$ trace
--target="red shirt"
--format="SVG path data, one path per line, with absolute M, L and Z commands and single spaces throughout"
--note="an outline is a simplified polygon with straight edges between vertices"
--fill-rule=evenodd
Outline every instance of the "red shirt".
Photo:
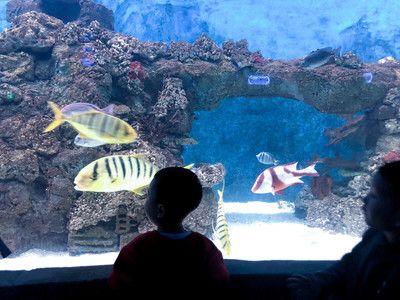
M 171 239 L 162 235 L 157 231 L 151 231 L 140 235 L 135 238 L 127 245 L 123 247 L 117 259 L 114 264 L 113 271 L 109 279 L 109 285 L 114 289 L 135 289 L 150 285 L 155 287 L 161 285 L 165 287 L 173 287 L 178 290 L 181 287 L 204 287 L 204 283 L 217 284 L 226 284 L 229 280 L 229 274 L 224 264 L 222 254 L 210 240 L 197 232 L 193 232 L 183 239 Z

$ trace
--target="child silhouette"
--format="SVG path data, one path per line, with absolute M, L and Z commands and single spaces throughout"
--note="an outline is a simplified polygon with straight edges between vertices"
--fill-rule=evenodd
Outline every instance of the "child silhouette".
M 229 275 L 223 261 L 222 254 L 209 239 L 198 233 L 185 230 L 182 223 L 188 214 L 199 206 L 202 196 L 202 187 L 196 175 L 188 169 L 177 167 L 168 167 L 157 172 L 149 187 L 148 198 L 145 204 L 145 210 L 148 217 L 157 227 L 157 229 L 139 235 L 123 248 L 114 264 L 113 271 L 109 279 L 109 285 L 114 290 L 136 293 L 139 290 L 144 290 L 148 296 L 160 293 L 164 296 L 169 295 L 175 297 L 192 297 L 201 294 L 209 293 L 211 289 L 221 291 L 227 286 Z

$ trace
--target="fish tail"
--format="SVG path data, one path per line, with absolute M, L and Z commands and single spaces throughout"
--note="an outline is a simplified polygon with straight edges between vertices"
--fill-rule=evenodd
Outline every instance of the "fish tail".
M 316 164 L 315 163 L 303 169 L 298 171 L 300 173 L 304 173 L 303 177 L 304 176 L 319 176 L 318 172 L 315 169 Z
M 220 200 L 221 198 L 222 200 L 223 192 L 221 190 L 217 190 L 217 192 Z
M 55 116 L 55 119 L 45 128 L 43 132 L 48 132 L 56 128 L 66 121 L 65 120 L 61 111 L 57 105 L 53 102 L 52 101 L 48 101 L 48 103 L 53 112 Z
M 106 107 L 100 110 L 104 113 L 109 115 L 113 115 L 115 106 L 114 104 L 111 104 Z
M 231 243 L 229 238 L 228 238 L 225 245 L 224 249 L 227 255 L 229 256 L 231 252 Z

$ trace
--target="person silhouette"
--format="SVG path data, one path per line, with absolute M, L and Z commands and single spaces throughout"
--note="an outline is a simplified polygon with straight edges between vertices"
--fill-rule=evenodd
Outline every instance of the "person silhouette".
M 293 275 L 289 277 L 287 283 L 293 299 L 400 299 L 400 174 L 400 160 L 382 165 L 373 176 L 369 193 L 363 199 L 363 210 L 366 222 L 369 227 L 364 234 L 361 241 L 356 245 L 350 253 L 344 255 L 342 259 L 323 271 L 312 274 L 300 275 Z
M 222 254 L 211 241 L 200 233 L 185 230 L 182 223 L 189 213 L 199 206 L 202 196 L 202 187 L 196 175 L 190 170 L 180 167 L 169 167 L 160 170 L 155 175 L 149 187 L 148 196 L 145 206 L 146 213 L 151 222 L 156 225 L 157 229 L 139 235 L 122 248 L 114 264 L 112 273 L 109 278 L 109 285 L 113 291 L 136 292 L 140 290 L 144 291 L 148 296 L 162 293 L 163 297 L 167 295 L 177 298 L 197 296 L 215 291 L 222 291 L 227 287 L 229 280 L 229 274 L 224 264 Z

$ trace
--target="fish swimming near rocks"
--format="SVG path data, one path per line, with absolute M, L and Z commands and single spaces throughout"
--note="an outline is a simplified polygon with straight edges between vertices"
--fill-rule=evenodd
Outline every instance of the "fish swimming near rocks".
M 312 69 L 317 68 L 324 65 L 331 64 L 335 62 L 335 58 L 336 56 L 340 56 L 340 47 L 336 49 L 334 49 L 330 47 L 325 47 L 327 48 L 318 49 L 312 52 L 304 58 L 304 62 L 301 65 L 302 68 L 307 69 Z
M 65 122 L 70 123 L 75 130 L 79 133 L 80 138 L 100 141 L 109 144 L 119 144 L 132 143 L 137 137 L 137 132 L 126 122 L 118 118 L 94 109 L 85 111 L 79 113 L 76 111 L 68 111 L 64 114 L 54 102 L 49 101 L 48 103 L 55 115 L 55 120 L 48 125 L 43 132 L 48 132 L 56 128 Z
M 145 159 L 141 155 L 133 154 L 131 155 L 114 155 L 101 158 L 92 162 L 83 168 L 74 179 L 75 189 L 79 191 L 102 192 L 114 192 L 126 190 L 131 191 L 139 195 L 144 195 L 143 189 L 148 186 L 159 168 Z
M 257 158 L 260 163 L 268 165 L 268 164 L 272 164 L 276 165 L 280 162 L 278 160 L 274 159 L 270 153 L 266 152 L 261 152 L 255 156 L 257 157 Z
M 257 178 L 251 190 L 254 193 L 260 194 L 271 193 L 275 196 L 275 193 L 281 194 L 284 189 L 292 185 L 296 184 L 303 183 L 303 181 L 299 179 L 304 176 L 319 176 L 318 172 L 315 169 L 315 163 L 306 168 L 299 170 L 296 169 L 298 162 L 295 163 L 271 167 L 263 171 Z
M 61 111 L 65 117 L 71 117 L 72 115 L 87 112 L 93 110 L 95 110 L 106 114 L 113 115 L 115 106 L 114 104 L 111 104 L 106 107 L 102 109 L 95 105 L 90 103 L 85 103 L 78 102 L 70 104 L 63 107 Z M 82 138 L 79 133 L 74 140 L 74 144 L 78 146 L 85 147 L 94 147 L 101 146 L 107 143 L 100 141 L 92 139 Z
M 217 190 L 218 196 L 219 196 L 218 203 L 217 216 L 217 220 L 216 229 L 214 229 L 214 232 L 215 238 L 219 240 L 223 249 L 227 255 L 230 255 L 231 249 L 231 244 L 228 226 L 224 210 L 224 206 L 223 195 L 224 187 L 221 192 L 221 190 Z
M 158 167 L 147 160 L 143 154 L 130 154 L 128 155 L 115 155 L 103 157 L 92 162 L 80 170 L 80 171 L 74 180 L 74 188 L 79 191 L 100 192 L 114 192 L 127 190 L 139 195 L 144 195 L 144 189 L 148 187 L 154 176 L 159 169 Z M 184 168 L 190 169 L 193 165 L 192 163 Z

